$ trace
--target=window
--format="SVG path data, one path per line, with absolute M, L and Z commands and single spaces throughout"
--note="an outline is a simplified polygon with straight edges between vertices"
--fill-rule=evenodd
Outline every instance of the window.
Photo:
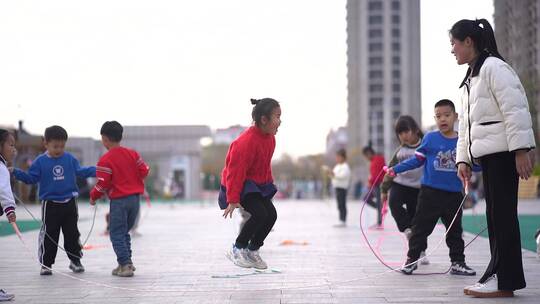
M 400 10 L 400 2 L 398 1 L 392 1 L 392 10 Z
M 392 29 L 392 37 L 395 38 L 399 38 L 400 36 L 400 29 L 396 28 Z
M 398 118 L 400 115 L 400 111 L 393 111 L 393 112 L 392 116 L 394 120 Z
M 382 78 L 383 76 L 383 72 L 380 70 L 370 70 L 369 73 L 369 77 L 372 78 Z
M 400 92 L 401 90 L 401 85 L 397 83 L 394 83 L 392 86 L 392 91 L 395 92 Z
M 383 90 L 383 85 L 381 84 L 371 84 L 369 87 L 369 91 L 372 92 L 382 92 Z
M 369 24 L 382 24 L 383 22 L 383 17 L 380 15 L 372 15 L 374 16 L 369 16 Z
M 372 38 L 382 37 L 383 34 L 381 29 L 372 29 L 370 30 L 369 31 L 369 37 Z
M 368 5 L 368 9 L 371 11 L 374 10 L 381 10 L 382 8 L 382 2 L 378 1 L 370 1 Z
M 393 70 L 392 73 L 392 77 L 395 79 L 399 79 L 401 75 L 400 70 Z
M 398 65 L 400 64 L 400 57 L 398 56 L 393 56 L 392 61 L 393 64 Z
M 378 138 L 377 141 L 378 146 L 380 147 L 382 147 L 377 150 L 382 150 L 381 148 L 384 146 L 384 139 L 382 138 Z
M 369 51 L 381 51 L 383 46 L 382 43 L 370 43 L 369 46 Z
M 382 64 L 383 62 L 383 58 L 381 57 L 370 57 L 369 59 L 369 63 L 373 65 L 376 64 Z
M 392 15 L 392 24 L 399 24 L 400 22 L 400 16 L 398 15 Z
M 382 98 L 370 98 L 369 100 L 370 106 L 381 106 L 382 104 Z
M 401 101 L 399 97 L 393 97 L 392 100 L 392 104 L 395 106 L 399 106 L 401 105 Z
M 396 42 L 395 42 L 393 43 L 392 44 L 392 50 L 396 51 L 400 51 L 400 43 Z

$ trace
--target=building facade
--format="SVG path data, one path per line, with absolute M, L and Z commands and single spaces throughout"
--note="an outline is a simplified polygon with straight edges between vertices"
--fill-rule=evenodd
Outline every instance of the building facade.
M 348 149 L 351 156 L 359 156 L 364 146 L 371 145 L 376 151 L 389 157 L 398 144 L 394 131 L 394 122 L 399 115 L 405 114 L 413 116 L 421 125 L 420 44 L 420 0 L 401 1 L 397 0 L 347 0 L 347 55 L 348 77 Z

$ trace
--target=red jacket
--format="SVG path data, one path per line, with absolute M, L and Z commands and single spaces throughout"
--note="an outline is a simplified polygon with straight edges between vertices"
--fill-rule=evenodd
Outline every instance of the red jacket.
M 143 179 L 149 174 L 149 168 L 136 151 L 120 146 L 111 149 L 100 158 L 96 167 L 96 175 L 98 182 L 92 190 L 90 194 L 91 199 L 95 201 L 105 194 L 111 199 L 115 199 L 135 194 L 144 194 L 144 184 Z
M 370 175 L 368 181 L 368 187 L 377 186 L 381 184 L 385 175 L 383 171 L 382 173 L 383 168 L 385 165 L 385 160 L 383 156 L 381 155 L 375 154 L 377 155 L 374 155 L 370 162 Z
M 260 185 L 274 182 L 273 181 L 271 166 L 271 161 L 275 147 L 275 136 L 271 134 L 267 134 L 263 132 L 256 126 L 252 126 L 242 133 L 230 146 L 226 157 L 225 166 L 222 172 L 221 184 L 226 188 L 227 198 L 227 203 L 239 203 L 245 180 L 250 180 Z

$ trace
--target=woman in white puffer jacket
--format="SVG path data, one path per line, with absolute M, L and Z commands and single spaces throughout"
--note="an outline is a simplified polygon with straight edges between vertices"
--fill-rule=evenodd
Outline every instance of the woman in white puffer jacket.
M 469 68 L 461 86 L 463 93 L 457 148 L 458 175 L 465 185 L 470 180 L 472 163 L 478 163 L 482 166 L 491 257 L 490 262 L 484 274 L 477 284 L 465 288 L 463 293 L 478 297 L 513 297 L 513 291 L 524 288 L 526 284 L 523 271 L 519 225 L 517 213 L 517 195 L 519 177 L 526 179 L 532 174 L 532 161 L 528 152 L 536 147 L 527 99 L 522 85 L 517 75 L 498 52 L 492 26 L 484 19 L 479 20 L 462 20 L 456 23 L 450 31 L 452 50 L 458 64 L 468 64 Z

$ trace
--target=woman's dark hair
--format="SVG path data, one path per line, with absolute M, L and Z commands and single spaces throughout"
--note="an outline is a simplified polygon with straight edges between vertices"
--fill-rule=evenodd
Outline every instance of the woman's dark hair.
M 410 131 L 417 134 L 417 135 L 420 139 L 424 137 L 423 133 L 414 118 L 408 115 L 402 115 L 398 117 L 398 118 L 395 125 L 395 133 L 399 141 L 399 134 L 403 132 L 407 132 Z
M 252 118 L 256 125 L 260 126 L 263 116 L 270 120 L 273 109 L 280 107 L 279 102 L 271 98 L 264 98 L 262 99 L 251 99 L 251 102 L 254 106 L 252 112 Z
M 48 142 L 52 140 L 67 141 L 68 137 L 67 131 L 62 127 L 60 126 L 54 125 L 45 129 L 45 135 L 44 133 L 45 141 Z
M 346 150 L 344 149 L 340 149 L 336 152 L 337 153 L 335 154 L 340 156 L 345 160 L 347 159 Z
M 106 121 L 102 126 L 100 131 L 100 135 L 103 135 L 107 137 L 110 141 L 118 143 L 122 140 L 123 132 L 123 128 L 121 124 L 116 121 Z
M 504 59 L 498 50 L 493 29 L 489 22 L 485 19 L 480 19 L 472 20 L 464 19 L 455 23 L 449 31 L 452 37 L 460 41 L 464 41 L 469 36 L 474 43 L 475 48 L 480 55 L 483 52 L 500 59 L 504 61 Z

